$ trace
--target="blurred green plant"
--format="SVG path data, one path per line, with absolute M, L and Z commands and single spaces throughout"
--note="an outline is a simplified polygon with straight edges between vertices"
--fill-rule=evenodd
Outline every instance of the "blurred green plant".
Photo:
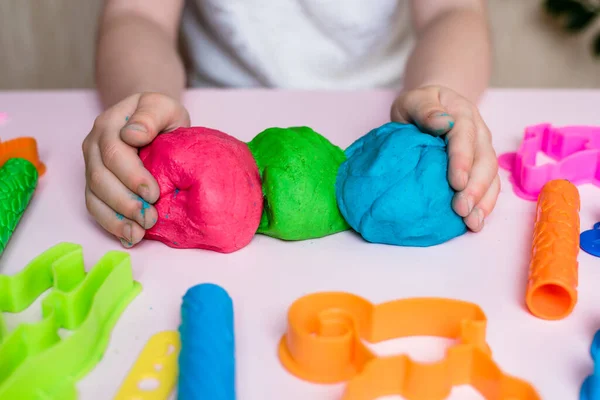
M 564 29 L 568 32 L 573 34 L 580 33 L 584 31 L 591 26 L 594 21 L 600 16 L 600 0 L 544 0 L 543 5 L 547 13 L 559 21 Z M 600 57 L 600 31 L 598 31 L 592 40 L 592 52 L 596 57 Z

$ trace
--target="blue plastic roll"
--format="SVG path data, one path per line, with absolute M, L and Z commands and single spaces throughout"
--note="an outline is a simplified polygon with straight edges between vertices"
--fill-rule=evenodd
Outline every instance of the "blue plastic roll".
M 179 329 L 181 342 L 179 361 L 178 400 L 235 400 L 236 396 L 235 383 L 235 344 L 233 302 L 227 292 L 218 285 L 210 284 L 200 284 L 189 289 L 183 298 L 183 302 L 181 310 L 181 325 Z

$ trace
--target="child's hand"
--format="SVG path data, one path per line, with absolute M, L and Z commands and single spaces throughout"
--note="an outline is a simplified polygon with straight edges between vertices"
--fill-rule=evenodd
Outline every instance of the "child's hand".
M 169 97 L 156 93 L 135 94 L 115 105 L 97 117 L 92 130 L 83 142 L 82 148 L 85 161 L 86 177 L 85 197 L 87 209 L 103 228 L 118 237 L 125 247 L 130 247 L 142 240 L 146 229 L 150 228 L 156 223 L 157 213 L 152 204 L 159 198 L 159 188 L 155 179 L 144 167 L 138 155 L 138 149 L 150 143 L 161 132 L 171 130 L 181 126 L 188 127 L 190 123 L 188 112 L 181 104 Z
M 447 88 L 436 86 L 427 86 L 415 90 L 407 91 L 397 98 L 392 107 L 391 116 L 392 121 L 414 123 L 424 131 L 434 135 L 443 135 L 447 133 L 449 162 L 448 179 L 450 184 L 456 192 L 453 202 L 453 209 L 460 215 L 471 230 L 478 231 L 482 229 L 485 217 L 490 214 L 494 207 L 500 190 L 500 184 L 496 154 L 492 146 L 491 135 L 476 106 L 455 92 Z

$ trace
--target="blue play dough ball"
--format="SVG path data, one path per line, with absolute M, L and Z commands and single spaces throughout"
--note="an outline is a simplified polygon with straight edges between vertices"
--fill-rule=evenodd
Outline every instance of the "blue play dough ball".
M 415 126 L 410 124 L 388 123 L 371 131 L 351 145 L 346 151 L 347 160 L 339 168 L 336 185 L 336 195 L 339 208 L 349 225 L 369 242 L 405 246 L 425 247 L 440 244 L 465 233 L 467 229 L 461 217 L 454 212 L 451 205 L 454 192 L 447 181 L 447 162 L 446 143 L 443 139 L 422 132 Z

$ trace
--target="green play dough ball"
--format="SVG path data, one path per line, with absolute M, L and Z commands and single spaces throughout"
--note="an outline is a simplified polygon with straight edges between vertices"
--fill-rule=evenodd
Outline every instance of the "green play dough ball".
M 294 127 L 290 128 L 270 128 L 257 135 L 248 145 L 255 158 L 261 175 L 264 200 L 264 208 L 258 233 L 285 240 L 302 240 L 322 237 L 349 229 L 337 206 L 335 191 L 335 185 L 338 169 L 346 158 L 343 151 L 309 127 Z

